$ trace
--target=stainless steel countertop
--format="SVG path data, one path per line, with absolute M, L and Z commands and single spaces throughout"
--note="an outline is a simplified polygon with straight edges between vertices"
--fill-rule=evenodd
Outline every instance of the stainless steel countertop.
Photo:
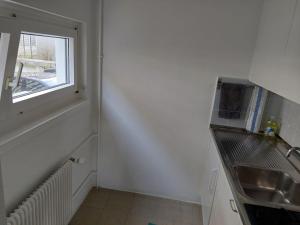
M 257 205 L 275 208 L 284 208 L 288 210 L 296 211 L 300 212 L 300 206 L 260 201 L 251 198 L 244 194 L 240 186 L 238 179 L 234 170 L 234 167 L 238 165 L 243 165 L 280 171 L 288 173 L 295 181 L 300 183 L 300 158 L 293 155 L 288 159 L 284 156 L 290 147 L 288 144 L 278 137 L 267 137 L 263 135 L 250 133 L 244 130 L 240 129 L 211 125 L 211 131 L 214 138 L 223 167 L 235 199 L 242 220 L 245 225 L 251 225 L 244 205 L 247 204 Z

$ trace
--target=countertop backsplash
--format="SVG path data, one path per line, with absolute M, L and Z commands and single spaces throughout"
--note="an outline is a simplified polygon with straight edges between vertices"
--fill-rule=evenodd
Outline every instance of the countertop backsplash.
M 264 121 L 267 121 L 270 116 L 274 116 L 280 123 L 281 127 L 279 135 L 292 146 L 296 146 L 300 147 L 300 105 L 284 98 L 274 93 L 270 93 L 268 98 L 267 103 L 264 114 L 263 121 Z M 265 123 L 266 122 L 262 122 L 262 130 Z

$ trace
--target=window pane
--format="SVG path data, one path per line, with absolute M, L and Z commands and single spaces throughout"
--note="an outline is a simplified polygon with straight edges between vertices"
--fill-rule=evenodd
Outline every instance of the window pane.
M 14 99 L 46 90 L 62 85 L 68 84 L 70 80 L 68 74 L 68 49 L 69 39 L 62 37 L 56 37 L 38 34 L 22 33 L 20 39 L 17 60 L 15 71 L 13 93 L 13 97 Z

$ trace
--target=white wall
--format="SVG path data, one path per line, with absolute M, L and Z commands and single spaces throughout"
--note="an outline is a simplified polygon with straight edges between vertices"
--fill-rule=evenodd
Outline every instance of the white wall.
M 185 0 L 106 0 L 104 4 L 104 56 L 101 157 L 99 178 L 101 186 L 151 194 L 188 201 L 200 202 L 200 187 L 203 175 L 203 166 L 208 145 L 209 134 L 208 130 L 210 109 L 217 75 L 247 78 L 255 42 L 257 26 L 260 13 L 261 0 Z
M 86 24 L 86 31 L 85 35 L 86 41 L 86 63 L 87 81 L 85 87 L 87 91 L 89 100 L 62 116 L 43 126 L 38 132 L 34 132 L 26 138 L 21 137 L 9 143 L 8 146 L 1 146 L 5 149 L 5 153 L 1 155 L 1 160 L 3 177 L 5 202 L 7 211 L 11 210 L 47 176 L 58 165 L 64 161 L 76 149 L 75 156 L 81 156 L 87 158 L 87 164 L 80 167 L 75 166 L 73 176 L 73 192 L 75 193 L 82 183 L 90 173 L 96 169 L 95 161 L 97 153 L 97 137 L 87 138 L 97 132 L 97 104 L 94 93 L 97 93 L 96 55 L 97 45 L 97 31 L 95 18 L 98 12 L 98 0 L 54 0 L 50 1 L 46 0 L 17 0 L 21 3 L 62 15 L 68 17 L 80 20 Z

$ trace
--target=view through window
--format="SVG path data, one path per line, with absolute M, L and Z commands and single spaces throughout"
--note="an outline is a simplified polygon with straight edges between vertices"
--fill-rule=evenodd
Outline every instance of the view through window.
M 69 71 L 69 38 L 22 32 L 20 38 L 20 39 L 14 77 L 13 98 L 14 100 L 20 97 L 26 96 L 63 85 L 70 83 Z

